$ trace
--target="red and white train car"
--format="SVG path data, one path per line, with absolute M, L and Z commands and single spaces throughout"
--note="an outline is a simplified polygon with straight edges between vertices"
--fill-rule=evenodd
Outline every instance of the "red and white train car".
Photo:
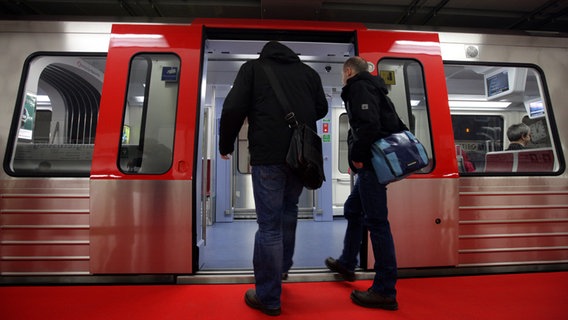
M 245 127 L 239 137 L 233 161 L 220 160 L 217 149 L 217 126 L 223 102 L 241 64 L 256 57 L 267 40 L 279 40 L 292 48 L 308 64 L 320 73 L 331 111 L 317 126 L 323 139 L 327 180 L 321 190 L 304 192 L 301 198 L 295 266 L 291 277 L 303 281 L 333 278 L 324 268 L 323 258 L 340 254 L 345 223 L 340 214 L 352 181 L 347 168 L 346 151 L 347 118 L 340 98 L 342 62 L 357 54 L 369 61 L 373 73 L 383 76 L 400 115 L 427 148 L 432 165 L 388 188 L 390 218 L 402 274 L 440 274 L 553 270 L 568 268 L 568 175 L 565 169 L 568 135 L 568 90 L 568 39 L 556 37 L 373 29 L 362 24 L 260 20 L 197 19 L 188 24 L 121 24 L 78 22 L 1 21 L 0 41 L 3 45 L 1 97 L 0 148 L 5 163 L 0 176 L 0 282 L 5 283 L 37 281 L 199 281 L 251 281 L 252 240 L 255 226 Z M 522 122 L 531 127 L 531 142 L 525 151 L 508 151 L 507 127 Z M 361 271 L 373 268 L 372 255 L 361 255 Z

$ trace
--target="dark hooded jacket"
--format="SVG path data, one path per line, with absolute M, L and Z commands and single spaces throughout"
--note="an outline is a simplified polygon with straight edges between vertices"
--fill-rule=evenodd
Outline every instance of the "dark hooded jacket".
M 264 46 L 258 59 L 248 61 L 241 66 L 233 85 L 225 100 L 220 121 L 219 151 L 221 155 L 231 154 L 234 150 L 234 142 L 245 119 L 248 119 L 248 134 L 250 158 L 250 165 L 265 165 L 285 163 L 286 156 L 292 131 L 284 118 L 286 113 L 280 104 L 270 84 L 262 64 L 269 64 L 275 74 L 299 121 L 305 123 L 316 131 L 316 121 L 324 117 L 328 111 L 328 104 L 323 89 L 319 74 L 309 66 L 301 62 L 298 56 L 290 49 L 279 42 L 271 41 Z
M 392 104 L 387 96 L 388 90 L 382 78 L 372 75 L 367 71 L 359 73 L 348 79 L 346 85 L 343 87 L 341 96 L 344 102 L 348 115 L 350 128 L 348 135 L 349 150 L 348 153 L 349 165 L 354 172 L 358 171 L 353 166 L 352 161 L 363 162 L 364 167 L 372 168 L 371 157 L 372 159 L 371 147 L 372 143 L 380 138 L 386 137 L 392 133 L 407 130 L 406 126 L 400 119 L 396 113 Z

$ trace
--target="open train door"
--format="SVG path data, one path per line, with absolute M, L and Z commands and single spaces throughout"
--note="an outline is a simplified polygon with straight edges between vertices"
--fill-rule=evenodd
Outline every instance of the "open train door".
M 91 258 L 90 269 L 92 274 L 171 274 L 192 272 L 193 202 L 195 171 L 195 135 L 197 119 L 201 48 L 201 25 L 114 25 L 112 31 L 92 164 L 90 187 L 90 201 L 91 218 L 90 240 Z
M 399 268 L 415 268 L 441 266 L 455 266 L 457 262 L 458 228 L 458 175 L 444 72 L 439 43 L 437 34 L 406 32 L 395 32 L 364 30 L 357 30 L 357 42 L 359 55 L 369 62 L 371 73 L 381 75 L 389 87 L 389 96 L 393 101 L 401 118 L 427 148 L 431 162 L 430 166 L 402 181 L 393 183 L 388 186 L 388 197 L 389 217 L 394 238 Z M 367 268 L 372 269 L 374 262 L 372 251 L 369 244 L 367 255 Z

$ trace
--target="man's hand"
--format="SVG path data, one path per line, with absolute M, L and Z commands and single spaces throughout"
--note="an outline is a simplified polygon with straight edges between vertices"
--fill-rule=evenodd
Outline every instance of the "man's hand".
M 364 168 L 363 167 L 363 162 L 360 162 L 352 161 L 353 166 L 358 169 Z
M 231 154 L 227 154 L 225 155 L 221 155 L 221 158 L 225 160 L 229 160 L 231 158 Z

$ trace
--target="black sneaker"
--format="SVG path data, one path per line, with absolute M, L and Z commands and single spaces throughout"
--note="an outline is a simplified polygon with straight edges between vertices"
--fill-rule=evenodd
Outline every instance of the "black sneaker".
M 325 261 L 325 265 L 327 266 L 329 270 L 339 273 L 344 279 L 345 280 L 351 282 L 355 281 L 355 274 L 354 272 L 349 270 L 342 265 L 336 260 L 334 258 L 328 257 Z
M 378 308 L 388 310 L 398 310 L 398 304 L 395 298 L 387 297 L 375 292 L 370 288 L 366 291 L 362 291 L 354 290 L 351 294 L 351 298 L 354 303 L 361 306 L 371 308 Z
M 255 289 L 248 289 L 245 295 L 245 303 L 250 307 L 259 310 L 264 313 L 271 316 L 277 316 L 281 314 L 281 309 L 280 307 L 276 308 L 269 308 L 267 307 L 258 300 Z

